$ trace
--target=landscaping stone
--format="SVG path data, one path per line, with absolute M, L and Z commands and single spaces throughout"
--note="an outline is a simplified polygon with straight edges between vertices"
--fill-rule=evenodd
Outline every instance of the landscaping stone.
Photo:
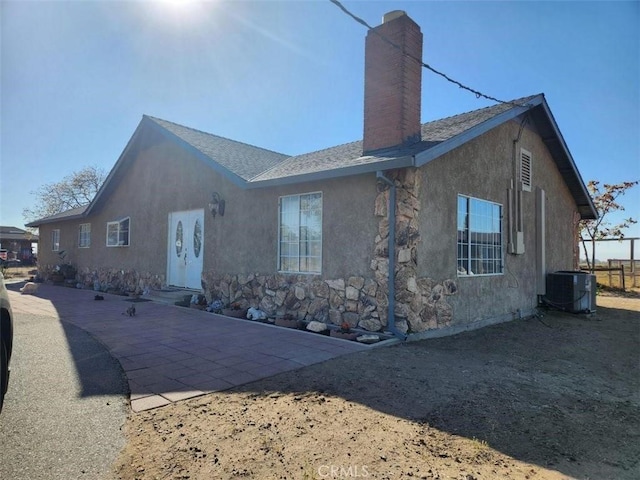
M 361 343 L 366 344 L 372 344 L 377 343 L 380 341 L 380 337 L 377 335 L 369 334 L 365 334 L 357 337 L 356 340 Z
M 317 321 L 311 321 L 306 327 L 306 329 L 313 332 L 320 333 L 325 331 L 328 329 L 328 325 L 325 323 Z

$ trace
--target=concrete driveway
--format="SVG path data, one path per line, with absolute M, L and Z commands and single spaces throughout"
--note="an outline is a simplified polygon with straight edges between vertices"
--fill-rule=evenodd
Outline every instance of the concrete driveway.
M 107 347 L 109 351 L 119 362 L 127 377 L 131 394 L 131 409 L 136 412 L 166 405 L 172 402 L 227 389 L 259 379 L 324 361 L 341 355 L 365 350 L 369 347 L 356 343 L 290 329 L 222 316 L 196 310 L 153 302 L 135 303 L 136 315 L 132 317 L 125 313 L 131 304 L 126 297 L 104 294 L 104 301 L 93 300 L 96 292 L 41 284 L 35 295 L 10 294 L 15 315 L 23 313 L 53 315 L 63 322 L 68 322 L 85 330 Z

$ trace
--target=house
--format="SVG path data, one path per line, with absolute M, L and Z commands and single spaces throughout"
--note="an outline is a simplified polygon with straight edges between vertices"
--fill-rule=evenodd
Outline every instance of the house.
M 38 236 L 19 228 L 11 226 L 0 226 L 0 260 L 18 260 L 27 264 L 32 264 L 33 254 L 33 246 L 38 243 Z
M 285 314 L 339 324 L 345 322 L 371 331 L 388 330 L 402 337 L 408 334 L 418 337 L 445 331 L 455 331 L 526 316 L 533 312 L 545 290 L 545 273 L 574 267 L 577 221 L 596 217 L 595 207 L 542 93 L 424 124 L 420 122 L 421 80 L 422 36 L 419 26 L 402 11 L 389 13 L 366 38 L 364 140 L 292 157 L 145 115 L 94 200 L 87 206 L 31 223 L 41 229 L 40 270 L 45 275 L 57 262 L 56 250 L 65 249 L 68 260 L 78 268 L 78 281 L 89 287 L 132 290 L 176 286 L 205 291 L 207 297 L 259 307 L 270 315 Z

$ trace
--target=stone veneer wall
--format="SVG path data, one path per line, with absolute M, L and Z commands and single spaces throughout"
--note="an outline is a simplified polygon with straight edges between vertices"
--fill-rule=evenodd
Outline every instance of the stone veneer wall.
M 456 294 L 458 289 L 455 280 L 448 279 L 439 282 L 430 278 L 417 276 L 417 246 L 420 241 L 419 229 L 421 170 L 414 168 L 407 168 L 385 173 L 387 177 L 394 182 L 396 189 L 396 223 L 395 310 L 396 324 L 399 330 L 415 333 L 450 325 L 453 320 L 453 310 L 447 300 L 448 296 Z M 376 281 L 380 287 L 386 291 L 388 275 L 388 242 L 389 228 L 387 211 L 389 202 L 389 187 L 384 184 L 379 184 L 379 191 L 375 203 L 375 215 L 380 218 L 378 235 L 375 240 L 375 249 L 371 267 L 374 271 Z M 424 262 L 429 259 L 420 259 Z
M 76 274 L 76 281 L 81 287 L 103 291 L 113 291 L 133 293 L 142 293 L 151 289 L 161 289 L 165 284 L 165 280 L 164 276 L 131 270 L 127 270 L 112 268 L 95 268 L 97 269 L 84 268 Z M 50 275 L 56 270 L 56 265 L 38 265 L 38 272 L 39 276 L 44 279 L 49 279 Z
M 238 302 L 244 307 L 254 307 L 262 310 L 270 316 L 295 315 L 298 319 L 313 320 L 336 324 L 347 323 L 352 327 L 358 327 L 372 331 L 384 330 L 387 325 L 389 252 L 388 247 L 389 224 L 387 218 L 389 198 L 389 187 L 380 184 L 374 207 L 374 213 L 380 220 L 371 262 L 372 277 L 368 278 L 361 276 L 323 280 L 320 276 L 312 275 L 279 274 L 217 275 L 213 272 L 204 272 L 203 277 L 203 287 L 208 298 L 218 298 L 226 303 Z M 417 278 L 417 245 L 420 240 L 418 227 L 420 210 L 419 189 L 421 182 L 419 170 L 412 168 L 394 171 L 387 174 L 396 184 L 396 273 L 395 277 L 396 299 L 395 307 L 396 327 L 403 333 L 415 333 L 450 325 L 453 319 L 453 311 L 446 298 L 458 292 L 455 280 L 436 281 L 431 278 Z
M 242 306 L 259 308 L 270 316 L 293 315 L 299 319 L 319 321 L 339 325 L 345 322 L 351 326 L 373 331 L 382 331 L 387 326 L 389 253 L 388 248 L 389 225 L 388 220 L 389 187 L 380 183 L 373 212 L 380 219 L 371 262 L 372 277 L 358 276 L 324 280 L 318 275 L 280 274 L 219 275 L 211 271 L 202 274 L 202 287 L 208 300 L 221 299 L 225 304 L 237 302 Z M 417 277 L 417 245 L 420 240 L 419 227 L 420 203 L 419 199 L 420 171 L 413 167 L 386 173 L 396 186 L 396 266 L 395 279 L 396 299 L 395 308 L 396 326 L 402 333 L 416 333 L 449 325 L 453 319 L 453 310 L 446 299 L 457 293 L 456 281 L 448 279 L 441 282 L 425 277 Z M 77 276 L 78 282 L 88 288 L 108 289 L 131 292 L 163 288 L 165 280 L 164 276 L 127 270 L 103 268 L 97 269 L 84 268 Z M 44 278 L 53 270 L 54 265 L 38 269 Z

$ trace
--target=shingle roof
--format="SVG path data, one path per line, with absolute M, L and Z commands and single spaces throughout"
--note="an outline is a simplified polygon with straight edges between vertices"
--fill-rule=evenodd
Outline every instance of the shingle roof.
M 291 157 L 252 179 L 252 182 L 272 181 L 289 177 L 350 168 L 371 164 L 378 164 L 392 161 L 399 158 L 417 154 L 472 128 L 512 108 L 516 105 L 525 105 L 536 96 L 530 96 L 505 104 L 500 104 L 426 123 L 421 126 L 422 141 L 408 147 L 383 150 L 370 155 L 363 155 L 363 140 L 356 141 L 310 153 Z
M 34 242 L 38 241 L 38 236 L 34 235 L 29 232 L 19 228 L 10 226 L 0 226 L 0 238 L 4 240 L 14 241 L 29 240 L 34 241 Z
M 290 157 L 290 156 L 211 134 L 154 117 L 145 116 L 202 153 L 218 164 L 237 175 L 247 182 L 259 174 Z
M 31 222 L 25 225 L 28 227 L 37 227 L 43 223 L 49 223 L 54 222 L 60 220 L 62 221 L 77 217 L 81 217 L 88 208 L 90 204 L 88 204 L 83 206 L 75 208 L 62 212 Z
M 163 134 L 208 163 L 211 167 L 220 171 L 244 188 L 255 188 L 351 175 L 410 166 L 421 166 L 504 122 L 530 111 L 535 122 L 549 133 L 545 139 L 575 199 L 583 218 L 592 218 L 596 213 L 586 188 L 542 94 L 538 94 L 426 123 L 421 126 L 421 141 L 407 147 L 386 149 L 363 155 L 363 142 L 360 140 L 301 155 L 290 156 L 211 134 L 161 119 L 145 115 L 137 131 L 150 123 Z M 26 225 L 32 226 L 82 215 L 89 212 L 84 206 Z M 118 170 L 122 155 L 113 170 Z

